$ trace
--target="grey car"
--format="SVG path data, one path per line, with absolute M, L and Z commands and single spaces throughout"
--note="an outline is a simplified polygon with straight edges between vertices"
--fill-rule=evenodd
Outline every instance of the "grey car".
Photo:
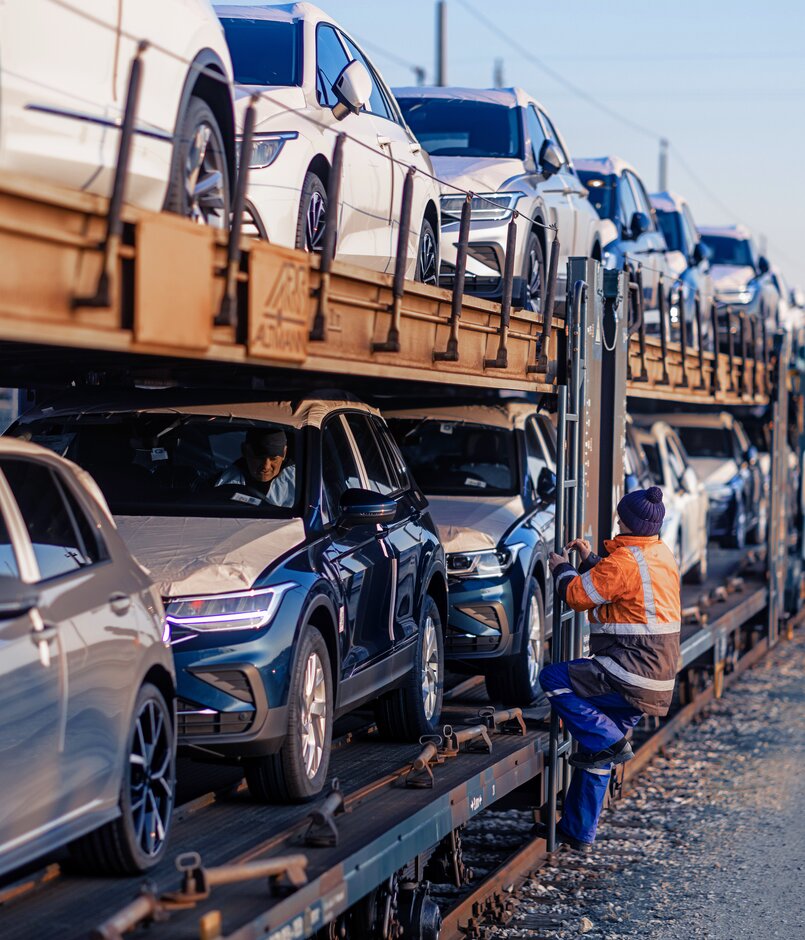
M 151 867 L 164 855 L 174 798 L 175 762 L 175 677 L 171 654 L 163 636 L 164 609 L 146 571 L 132 558 L 119 536 L 100 491 L 88 473 L 43 448 L 24 441 L 0 438 L 0 800 L 0 875 L 68 843 L 79 865 L 106 873 L 137 873 Z

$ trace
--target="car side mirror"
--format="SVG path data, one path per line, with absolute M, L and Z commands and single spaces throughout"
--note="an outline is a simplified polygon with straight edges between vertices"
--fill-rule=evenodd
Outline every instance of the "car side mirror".
M 546 138 L 540 150 L 539 163 L 541 171 L 546 178 L 549 178 L 561 170 L 564 163 L 562 156 L 557 144 L 551 138 Z
M 644 212 L 636 211 L 631 218 L 630 228 L 630 232 L 632 239 L 636 239 L 645 232 L 649 230 L 651 223 L 648 215 Z
M 370 490 L 356 488 L 345 491 L 342 495 L 340 501 L 340 513 L 338 521 L 338 525 L 343 528 L 352 528 L 362 525 L 387 524 L 395 519 L 397 508 L 395 501 Z
M 692 262 L 695 267 L 702 263 L 710 261 L 711 257 L 711 252 L 708 246 L 701 241 L 698 241 L 694 247 L 692 255 Z
M 349 113 L 358 114 L 369 100 L 372 92 L 372 79 L 366 67 L 359 60 L 353 60 L 344 67 L 336 79 L 332 89 L 339 100 L 332 110 L 335 118 L 342 121 Z
M 758 259 L 758 273 L 761 275 L 768 273 L 770 269 L 770 265 L 768 259 L 764 256 L 760 256 Z
M 35 609 L 38 605 L 39 601 L 38 593 L 35 587 L 15 577 L 0 576 L 0 619 L 10 619 L 24 615 Z
M 536 490 L 538 496 L 543 502 L 548 503 L 555 501 L 557 490 L 557 479 L 556 474 L 547 467 L 543 467 L 538 478 Z

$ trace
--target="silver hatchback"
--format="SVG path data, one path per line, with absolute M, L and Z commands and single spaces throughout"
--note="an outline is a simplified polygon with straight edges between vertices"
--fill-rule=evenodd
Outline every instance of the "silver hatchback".
M 0 874 L 69 843 L 73 855 L 83 866 L 109 873 L 135 873 L 152 867 L 164 853 L 174 798 L 175 766 L 175 673 L 171 655 L 163 637 L 163 608 L 147 572 L 132 558 L 119 536 L 100 491 L 88 473 L 41 447 L 3 437 L 0 441 Z

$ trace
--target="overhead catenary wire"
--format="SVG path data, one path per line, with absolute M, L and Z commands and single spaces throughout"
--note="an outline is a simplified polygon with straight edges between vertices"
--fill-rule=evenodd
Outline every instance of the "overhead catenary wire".
M 418 167 L 413 167 L 417 173 L 472 200 L 481 200 L 508 214 L 510 218 L 522 218 L 535 226 L 558 234 L 557 223 L 545 223 L 515 208 L 504 208 L 484 195 L 473 192 Z M 335 136 L 342 134 L 354 144 L 370 152 L 383 157 L 406 170 L 413 165 L 395 157 L 389 152 L 360 139 L 301 111 L 294 111 L 294 116 Z M 166 47 L 149 41 L 147 50 L 159 52 L 186 66 L 190 70 L 204 75 L 207 79 L 219 82 L 234 92 L 238 84 L 216 71 L 194 62 Z M 144 38 L 108 22 L 78 7 L 69 0 L 46 0 L 52 4 L 58 6 L 138 45 Z M 252 92 L 251 97 L 265 101 L 286 111 L 288 104 L 263 91 Z

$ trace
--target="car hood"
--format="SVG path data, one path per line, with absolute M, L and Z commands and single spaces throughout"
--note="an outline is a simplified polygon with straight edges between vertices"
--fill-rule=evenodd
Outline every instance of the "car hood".
M 242 131 L 245 114 L 253 95 L 260 95 L 256 105 L 256 117 L 255 132 L 294 130 L 298 129 L 298 121 L 290 120 L 287 111 L 304 110 L 307 104 L 303 88 L 298 86 L 237 86 L 235 90 L 235 112 L 238 131 Z
M 738 467 L 735 461 L 731 459 L 725 460 L 721 458 L 690 458 L 691 464 L 694 468 L 700 480 L 709 488 L 726 485 L 738 472 Z
M 116 516 L 115 520 L 122 538 L 136 559 L 148 569 L 163 597 L 169 597 L 228 592 L 249 589 L 268 565 L 303 541 L 305 537 L 302 519 L 232 519 L 181 517 Z
M 496 192 L 513 177 L 524 175 L 524 169 L 522 161 L 515 159 L 482 158 L 474 157 L 445 157 L 431 156 L 435 176 L 459 187 L 478 193 Z M 450 187 L 444 187 L 444 193 L 450 194 Z
M 738 291 L 743 289 L 755 278 L 755 270 L 749 266 L 719 265 L 712 265 L 711 274 L 714 284 L 714 288 L 718 291 Z
M 519 496 L 474 498 L 458 496 L 454 497 L 429 497 L 429 511 L 437 527 L 445 552 L 467 552 L 497 547 L 503 535 L 524 513 L 523 502 Z

